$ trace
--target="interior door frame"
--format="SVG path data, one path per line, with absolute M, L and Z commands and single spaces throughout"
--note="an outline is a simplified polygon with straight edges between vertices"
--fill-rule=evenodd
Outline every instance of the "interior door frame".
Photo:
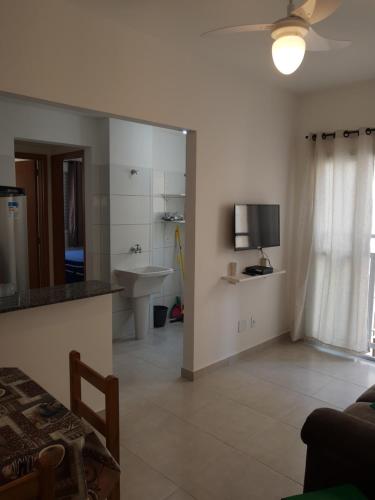
M 69 152 L 51 156 L 51 183 L 52 205 L 53 239 L 54 280 L 54 285 L 65 284 L 65 265 L 61 268 L 61 262 L 65 262 L 65 246 L 64 223 L 64 204 L 63 181 L 63 164 L 64 160 L 74 159 L 78 157 L 82 157 L 82 204 L 84 225 L 83 230 L 84 266 L 84 280 L 86 280 L 86 226 L 85 203 L 85 152 L 83 148 Z
M 48 159 L 47 155 L 41 154 L 18 152 L 15 151 L 15 159 L 33 160 L 37 162 L 37 192 L 38 232 L 38 247 L 39 269 L 39 277 L 40 287 L 50 287 L 50 273 L 49 250 L 49 228 L 48 205 Z

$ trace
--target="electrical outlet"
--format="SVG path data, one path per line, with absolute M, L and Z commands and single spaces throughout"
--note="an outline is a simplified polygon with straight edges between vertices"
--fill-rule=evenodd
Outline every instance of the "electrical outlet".
M 247 331 L 248 327 L 248 321 L 246 320 L 239 320 L 238 322 L 237 331 L 238 333 L 242 333 L 246 331 Z
M 253 317 L 252 315 L 249 320 L 240 320 L 238 321 L 237 330 L 238 333 L 242 333 L 248 331 L 256 326 L 256 322 Z

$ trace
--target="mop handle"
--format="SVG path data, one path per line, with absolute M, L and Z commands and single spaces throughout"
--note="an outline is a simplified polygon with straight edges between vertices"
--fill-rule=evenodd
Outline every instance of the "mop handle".
M 175 231 L 175 235 L 178 246 L 179 253 L 178 254 L 178 260 L 182 276 L 185 277 L 184 274 L 184 263 L 183 258 L 181 241 L 179 227 L 177 226 Z

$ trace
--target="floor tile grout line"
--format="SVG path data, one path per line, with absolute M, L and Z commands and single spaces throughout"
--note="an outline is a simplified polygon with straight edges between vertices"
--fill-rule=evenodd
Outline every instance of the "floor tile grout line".
M 249 374 L 251 375 L 255 378 L 274 385 L 277 387 L 281 387 L 281 388 L 296 392 L 297 393 L 304 396 L 310 397 L 314 397 L 314 395 L 331 383 L 331 381 L 319 388 L 317 391 L 309 394 L 300 390 L 293 388 L 288 385 L 283 384 L 275 382 L 261 376 Z M 245 371 L 247 370 L 242 370 Z M 332 378 L 334 377 L 329 377 Z
M 319 371 L 313 369 L 309 369 L 304 367 L 297 364 L 298 367 L 308 372 L 318 373 L 332 379 L 317 390 L 309 394 L 300 390 L 293 388 L 288 385 L 283 384 L 275 382 L 263 377 L 258 375 L 254 375 L 250 373 L 248 374 L 261 380 L 292 391 L 297 392 L 305 396 L 311 397 L 315 397 L 318 393 L 329 385 L 333 382 L 338 381 L 351 384 L 356 386 L 360 388 L 366 388 L 366 386 L 343 379 L 336 376 Z M 246 369 L 240 367 L 239 369 L 243 371 L 248 373 Z
M 311 368 L 305 368 L 304 366 L 300 365 L 297 362 L 297 366 L 303 369 L 324 375 L 334 379 L 345 383 L 349 383 L 353 385 L 355 385 L 359 387 L 366 387 L 362 385 L 347 379 L 342 378 L 338 376 L 330 374 L 330 373 L 323 372 L 323 371 Z M 375 371 L 375 366 L 374 368 L 374 373 Z
M 179 419 L 188 424 L 191 425 L 201 432 L 208 435 L 213 438 L 224 444 L 233 450 L 242 455 L 248 457 L 272 470 L 272 471 L 289 479 L 298 484 L 303 484 L 298 481 L 274 469 L 269 465 L 265 463 L 243 450 L 237 447 L 233 444 L 218 436 L 200 427 L 196 424 L 188 420 L 178 417 Z M 251 438 L 252 439 L 261 434 L 264 430 L 254 434 Z M 291 425 L 282 423 L 284 425 L 294 430 L 295 430 Z M 276 419 L 273 419 L 276 423 L 280 420 Z M 259 416 L 265 416 L 262 414 L 258 413 Z
M 163 367 L 162 367 L 159 365 L 143 358 L 138 356 L 134 355 L 134 357 L 141 361 L 159 369 L 160 370 L 161 370 L 167 374 L 172 374 L 170 373 L 174 370 Z
M 120 450 L 122 448 L 126 450 L 130 453 L 138 458 L 145 465 L 156 473 L 160 475 L 169 482 L 173 484 L 176 488 L 171 494 L 164 499 L 165 500 L 171 496 L 175 494 L 177 490 L 182 488 L 178 485 L 172 480 L 162 472 L 150 464 L 142 457 L 130 449 L 126 446 L 120 443 Z
M 289 480 L 299 485 L 303 485 L 300 482 L 274 469 L 267 464 L 263 462 L 242 450 L 237 448 L 232 444 L 206 430 L 191 422 L 156 404 L 154 404 L 163 410 L 171 416 L 172 416 L 186 425 L 187 424 L 193 427 L 200 432 L 211 437 L 236 452 L 243 456 L 251 459 L 277 474 L 277 475 L 285 477 Z M 131 452 L 137 456 L 139 456 L 138 454 L 128 448 Z M 287 424 L 283 424 L 293 429 L 295 428 Z M 167 475 L 166 477 L 170 480 L 175 484 Z M 259 414 L 257 415 L 264 416 L 263 414 Z M 148 464 L 143 458 L 141 459 Z M 160 472 L 157 468 L 156 471 Z M 255 433 L 253 437 L 256 437 Z M 277 421 L 276 419 L 273 420 Z
M 197 498 L 183 488 L 179 487 L 178 486 L 178 490 L 177 490 L 167 497 L 162 500 L 168 500 L 172 498 L 175 494 L 177 491 L 181 491 L 192 498 L 193 500 L 197 500 Z
M 331 373 L 326 372 L 313 368 L 307 367 L 298 361 L 294 361 L 295 365 L 303 370 L 310 371 L 316 373 L 335 379 L 339 380 L 343 382 L 348 382 L 352 384 L 361 387 L 365 387 L 361 385 L 348 379 L 347 379 L 334 375 Z M 333 353 L 323 353 L 328 356 L 339 358 L 348 361 L 352 360 L 353 362 L 360 362 L 361 364 L 361 359 L 353 360 L 349 357 L 343 356 L 339 356 Z M 311 344 L 310 348 L 317 352 L 321 353 L 323 352 L 318 349 Z M 371 366 L 364 359 L 362 365 L 367 366 Z M 374 373 L 375 371 L 375 363 L 374 365 Z M 242 358 L 245 360 L 247 358 Z

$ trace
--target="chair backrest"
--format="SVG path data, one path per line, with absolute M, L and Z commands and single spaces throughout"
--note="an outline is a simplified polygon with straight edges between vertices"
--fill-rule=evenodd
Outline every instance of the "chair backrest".
M 118 378 L 112 375 L 104 377 L 80 360 L 80 354 L 76 351 L 71 351 L 69 356 L 70 368 L 70 395 L 71 411 L 78 416 L 88 421 L 99 433 L 105 437 L 107 448 L 119 464 L 120 462 L 119 431 L 119 389 Z M 105 395 L 105 417 L 104 419 L 82 401 L 81 379 L 83 378 Z M 117 485 L 115 490 L 110 497 L 111 500 L 115 500 L 120 499 L 120 494 L 119 485 Z
M 38 470 L 6 484 L 0 487 L 0 500 L 51 500 L 55 498 L 55 470 L 53 467 L 40 464 L 39 463 Z
M 118 379 L 112 375 L 104 377 L 80 360 L 80 354 L 74 350 L 70 354 L 70 393 L 71 411 L 80 417 L 86 420 L 101 434 L 106 438 L 106 446 L 114 458 L 119 462 L 119 402 Z M 100 417 L 95 411 L 90 408 L 82 401 L 81 380 L 83 378 L 88 382 L 105 395 L 105 418 Z

